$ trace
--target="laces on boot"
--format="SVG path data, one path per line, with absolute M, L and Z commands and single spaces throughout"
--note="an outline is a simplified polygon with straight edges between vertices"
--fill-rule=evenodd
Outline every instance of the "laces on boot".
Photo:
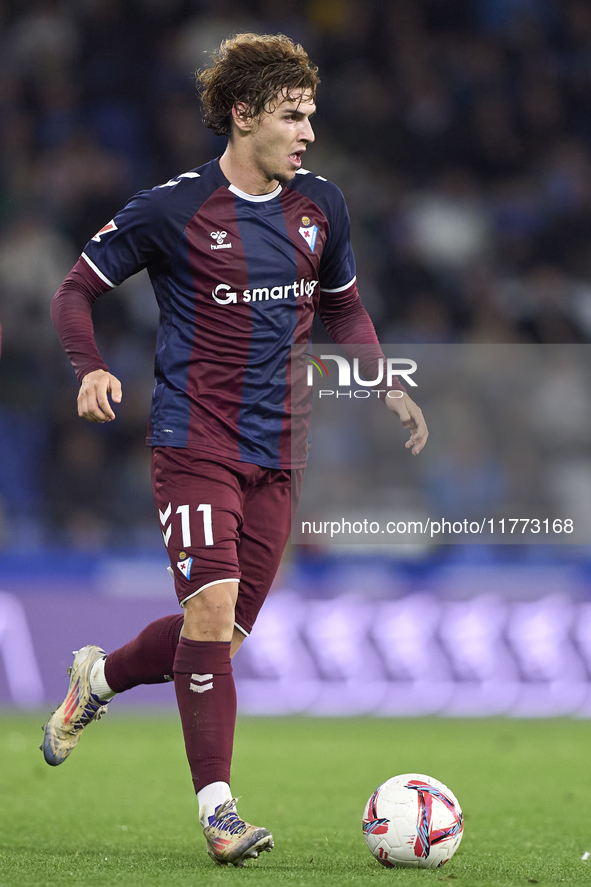
M 232 835 L 238 835 L 243 833 L 248 825 L 237 815 L 236 806 L 239 798 L 231 798 L 220 806 L 216 811 L 214 825 L 222 829 Z

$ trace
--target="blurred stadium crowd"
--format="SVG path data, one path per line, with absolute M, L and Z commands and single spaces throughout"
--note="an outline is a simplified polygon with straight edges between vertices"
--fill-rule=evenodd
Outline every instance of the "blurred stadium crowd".
M 124 381 L 124 401 L 115 424 L 99 428 L 81 423 L 75 412 L 76 380 L 49 321 L 49 301 L 88 239 L 135 193 L 197 166 L 223 151 L 223 143 L 201 125 L 193 74 L 223 37 L 235 31 L 284 32 L 303 44 L 319 66 L 322 79 L 315 122 L 317 141 L 307 156 L 307 166 L 339 184 L 349 202 L 361 293 L 384 343 L 588 343 L 591 337 L 591 5 L 585 0 L 221 0 L 8 0 L 0 5 L 0 311 L 4 347 L 0 369 L 0 546 L 65 545 L 84 550 L 113 546 L 142 547 L 160 544 L 149 487 L 149 458 L 143 442 L 149 403 L 157 311 L 145 271 L 99 302 L 95 314 L 96 337 L 111 370 Z

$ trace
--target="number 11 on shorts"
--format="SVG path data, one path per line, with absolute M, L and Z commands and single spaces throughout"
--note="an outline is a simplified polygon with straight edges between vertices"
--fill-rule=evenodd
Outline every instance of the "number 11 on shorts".
M 181 516 L 181 522 L 182 542 L 183 548 L 190 548 L 192 543 L 191 537 L 190 520 L 190 506 L 187 504 L 178 507 L 175 512 Z M 212 523 L 212 515 L 211 504 L 201 504 L 195 509 L 203 514 L 203 519 L 204 537 L 205 545 L 209 546 L 214 544 Z
M 200 504 L 196 510 L 203 513 L 204 532 L 205 546 L 214 545 L 213 535 L 211 504 Z

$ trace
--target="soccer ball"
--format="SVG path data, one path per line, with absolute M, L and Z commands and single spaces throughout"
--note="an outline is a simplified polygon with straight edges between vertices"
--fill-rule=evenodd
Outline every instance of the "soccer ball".
M 363 815 L 363 833 L 369 850 L 380 863 L 387 867 L 432 868 L 442 866 L 453 856 L 461 841 L 463 830 L 463 815 L 456 797 L 443 783 L 426 775 L 410 773 L 393 777 L 379 786 L 369 799 Z

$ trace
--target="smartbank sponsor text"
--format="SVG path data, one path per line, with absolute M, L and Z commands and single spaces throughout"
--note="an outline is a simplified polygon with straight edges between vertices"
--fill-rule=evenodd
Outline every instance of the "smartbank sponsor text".
M 239 300 L 246 303 L 252 302 L 296 298 L 303 296 L 311 297 L 314 293 L 315 289 L 319 282 L 318 280 L 309 280 L 301 279 L 290 284 L 246 289 L 240 293 L 233 291 L 231 286 L 224 283 L 218 284 L 212 291 L 212 296 L 215 302 L 220 305 L 236 304 Z

